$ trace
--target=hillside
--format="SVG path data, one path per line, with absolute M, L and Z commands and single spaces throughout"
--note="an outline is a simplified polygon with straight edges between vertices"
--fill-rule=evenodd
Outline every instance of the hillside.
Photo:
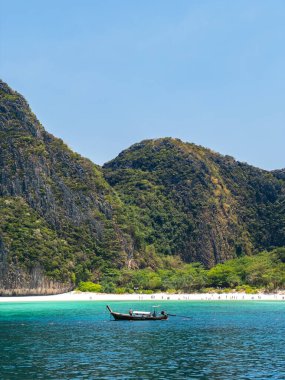
M 199 262 L 210 268 L 217 263 L 245 255 L 251 255 L 260 250 L 285 246 L 285 191 L 284 170 L 269 172 L 236 161 L 231 157 L 218 154 L 202 147 L 170 138 L 144 141 L 129 148 L 102 168 L 72 151 L 59 139 L 46 132 L 22 96 L 0 80 L 0 294 L 45 294 L 56 293 L 71 289 L 81 281 L 111 282 L 117 271 L 123 268 L 134 269 L 171 267 L 175 260 L 187 262 Z
M 103 177 L 101 168 L 88 160 L 73 152 L 59 139 L 46 132 L 34 115 L 23 97 L 9 88 L 5 83 L 0 82 L 0 162 L 1 178 L 0 185 L 1 213 L 0 244 L 0 266 L 2 275 L 0 279 L 0 289 L 29 289 L 36 293 L 40 285 L 45 294 L 49 279 L 64 284 L 64 288 L 72 288 L 75 281 L 87 279 L 99 268 L 111 266 L 120 267 L 126 265 L 129 256 L 132 256 L 133 244 L 124 221 L 121 202 Z M 33 272 L 35 267 L 40 274 L 34 287 Z M 30 230 L 24 231 L 28 225 Z M 26 217 L 22 215 L 25 209 Z M 120 222 L 116 219 L 120 215 Z
M 236 161 L 231 157 L 218 154 L 208 149 L 188 143 L 184 143 L 177 139 L 165 138 L 166 139 L 147 140 L 135 145 L 124 151 L 115 159 L 104 165 L 105 178 L 119 193 L 124 202 L 135 208 L 139 216 L 138 224 L 148 244 L 153 244 L 157 252 L 172 255 L 179 254 L 186 262 L 199 261 L 209 267 L 219 262 L 243 255 L 247 255 L 262 249 L 285 245 L 285 186 L 280 176 Z
M 285 169 L 280 169 L 282 170 L 276 170 L 272 171 L 272 172 L 276 178 L 285 180 Z

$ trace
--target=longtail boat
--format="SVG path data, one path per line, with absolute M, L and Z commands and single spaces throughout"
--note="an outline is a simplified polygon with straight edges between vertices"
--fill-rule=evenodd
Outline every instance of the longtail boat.
M 154 311 L 152 312 L 138 311 L 134 311 L 130 310 L 128 314 L 126 314 L 115 312 L 111 310 L 110 306 L 106 305 L 108 306 L 106 306 L 110 313 L 114 318 L 115 320 L 119 320 L 140 321 L 148 321 L 163 320 L 167 320 L 168 316 L 165 311 L 162 311 L 158 314 L 154 308 Z

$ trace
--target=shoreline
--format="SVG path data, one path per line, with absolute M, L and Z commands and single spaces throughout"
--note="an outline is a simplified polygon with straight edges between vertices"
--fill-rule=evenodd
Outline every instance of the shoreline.
M 0 304 L 8 302 L 12 303 L 23 302 L 49 302 L 58 301 L 63 302 L 86 301 L 160 301 L 158 302 L 167 301 L 281 301 L 285 302 L 285 291 L 272 294 L 263 293 L 253 294 L 239 293 L 235 292 L 227 293 L 202 293 L 180 294 L 159 293 L 149 294 L 117 294 L 97 293 L 72 291 L 72 292 L 55 295 L 23 296 L 0 296 Z

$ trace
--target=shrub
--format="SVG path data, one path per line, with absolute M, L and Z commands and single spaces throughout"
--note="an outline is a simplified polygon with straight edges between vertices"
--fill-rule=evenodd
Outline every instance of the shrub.
M 236 287 L 236 291 L 241 292 L 245 292 L 247 294 L 256 294 L 258 293 L 258 289 L 253 287 L 249 285 L 244 284 L 246 285 L 243 285 Z
M 115 289 L 115 293 L 118 294 L 123 294 L 127 292 L 126 289 L 127 288 L 122 287 L 118 287 L 116 288 Z
M 166 290 L 166 293 L 173 294 L 175 294 L 177 292 L 176 289 L 170 288 Z
M 94 283 L 90 281 L 86 282 L 80 282 L 78 287 L 78 291 L 79 290 L 83 292 L 101 292 L 102 290 L 102 286 L 99 284 Z

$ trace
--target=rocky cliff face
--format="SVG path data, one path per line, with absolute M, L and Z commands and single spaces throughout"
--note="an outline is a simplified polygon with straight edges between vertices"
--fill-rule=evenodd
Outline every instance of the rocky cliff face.
M 207 149 L 170 138 L 144 141 L 129 148 L 102 168 L 70 150 L 63 142 L 45 131 L 22 96 L 0 81 L 0 294 L 50 294 L 72 289 L 78 281 L 94 280 L 99 281 L 102 273 L 112 273 L 112 268 L 162 267 L 164 255 L 177 255 L 187 262 L 200 261 L 208 267 L 231 258 L 275 246 L 285 246 L 285 190 L 284 171 L 267 172 L 236 161 L 231 157 L 219 155 Z
M 14 265 L 10 266 L 6 266 L 5 259 L 3 263 L 3 251 L 1 252 L 0 267 L 0 296 L 16 296 L 39 295 L 49 295 L 63 293 L 70 291 L 73 287 L 69 284 L 56 281 L 46 276 L 43 271 L 41 267 L 34 266 L 32 270 L 29 272 L 22 268 Z
M 147 242 L 155 245 L 156 251 L 171 254 L 179 254 L 186 261 L 201 261 L 208 267 L 231 258 L 245 254 L 250 254 L 256 250 L 276 246 L 285 245 L 284 195 L 285 191 L 284 183 L 269 172 L 236 161 L 228 156 L 224 157 L 207 149 L 173 139 L 148 140 L 135 145 L 123 152 L 115 159 L 104 166 L 105 178 L 120 194 L 123 200 L 137 208 L 139 217 L 143 226 L 147 226 L 145 233 Z
M 60 140 L 47 133 L 32 113 L 27 103 L 22 96 L 12 90 L 4 83 L 0 81 L 0 197 L 12 202 L 16 199 L 22 199 L 29 208 L 45 221 L 49 229 L 55 233 L 58 238 L 62 239 L 66 253 L 58 254 L 61 262 L 71 261 L 63 269 L 54 264 L 54 270 L 41 265 L 43 272 L 48 271 L 51 279 L 61 282 L 71 282 L 75 275 L 79 279 L 87 278 L 95 267 L 106 265 L 105 261 L 117 266 L 124 266 L 132 254 L 133 247 L 131 239 L 127 232 L 123 231 L 117 220 L 117 216 L 120 212 L 120 205 L 116 195 L 104 179 L 100 167 L 74 153 Z M 10 242 L 15 239 L 14 231 L 6 231 L 3 241 L 2 246 L 10 246 Z M 20 245 L 16 248 L 8 249 L 6 253 L 2 250 L 2 254 L 19 256 Z M 27 262 L 13 265 L 19 265 L 19 270 L 24 273 L 28 270 L 33 271 L 33 268 L 27 268 Z M 31 263 L 33 267 L 38 267 L 38 259 L 35 254 Z M 2 284 L 6 284 L 5 288 L 13 287 L 11 282 L 5 280 Z M 35 249 L 32 245 L 27 249 L 26 256 Z M 39 255 L 45 254 L 39 251 Z
M 276 170 L 272 171 L 272 174 L 279 179 L 281 179 L 285 180 L 285 169 L 279 169 L 281 170 Z

